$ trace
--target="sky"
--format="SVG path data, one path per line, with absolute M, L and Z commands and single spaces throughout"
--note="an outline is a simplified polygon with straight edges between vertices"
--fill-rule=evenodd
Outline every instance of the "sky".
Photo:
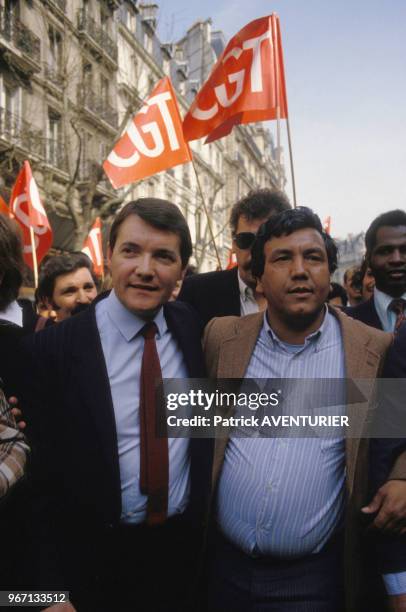
M 276 12 L 280 18 L 296 184 L 297 204 L 311 206 L 323 219 L 330 214 L 332 219 L 331 233 L 337 238 L 364 231 L 376 215 L 395 208 L 406 208 L 406 2 L 402 0 L 277 0 L 268 2 L 264 0 L 207 0 L 203 3 L 189 0 L 157 0 L 160 7 L 159 22 L 159 36 L 163 42 L 179 39 L 196 20 L 211 18 L 215 29 L 223 30 L 227 40 L 246 24 L 254 19 Z M 292 201 L 289 159 L 285 125 L 282 125 L 285 164 L 288 181 L 286 190 Z M 269 123 L 272 132 L 276 134 L 274 123 Z

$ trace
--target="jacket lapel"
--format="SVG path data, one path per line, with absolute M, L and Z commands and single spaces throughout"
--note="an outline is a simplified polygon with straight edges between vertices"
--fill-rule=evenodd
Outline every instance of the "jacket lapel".
M 380 363 L 380 356 L 368 347 L 370 340 L 367 331 L 357 324 L 355 331 L 353 320 L 335 309 L 331 311 L 337 316 L 340 322 L 345 356 L 346 376 L 348 382 L 347 391 L 347 412 L 351 426 L 351 437 L 346 439 L 346 452 L 347 486 L 350 494 L 352 494 L 358 455 L 362 436 L 366 426 L 375 381 Z
M 217 377 L 220 378 L 243 378 L 247 368 L 259 334 L 263 321 L 263 311 L 262 312 L 236 319 L 234 330 L 230 336 L 224 339 L 220 346 Z
M 94 432 L 99 439 L 102 452 L 106 461 L 107 474 L 110 474 L 120 505 L 115 511 L 121 512 L 121 490 L 116 427 L 110 386 L 100 338 L 97 326 L 95 312 L 95 303 L 82 314 L 76 315 L 78 327 L 75 331 L 74 344 L 72 352 L 76 374 L 75 379 L 79 386 L 85 405 L 92 417 L 94 424 Z

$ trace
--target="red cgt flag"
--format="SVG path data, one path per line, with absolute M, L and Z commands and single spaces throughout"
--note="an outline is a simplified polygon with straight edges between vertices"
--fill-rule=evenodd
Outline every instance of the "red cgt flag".
M 169 77 L 164 77 L 155 87 L 145 104 L 131 120 L 124 134 L 116 144 L 105 162 L 103 167 L 113 186 L 117 188 L 183 163 L 191 161 L 192 157 L 188 144 L 183 138 L 182 123 L 175 95 Z
M 92 260 L 94 271 L 97 276 L 104 276 L 104 267 L 102 243 L 101 228 L 101 219 L 97 217 L 88 235 L 83 244 L 82 252 L 83 252 Z
M 8 217 L 11 217 L 9 208 L 7 204 L 4 199 L 0 196 L 0 214 L 2 214 Z
M 38 265 L 50 248 L 52 243 L 53 235 L 46 213 L 41 202 L 37 186 L 32 174 L 31 168 L 29 162 L 25 161 L 13 188 L 10 201 L 10 208 L 16 220 L 22 228 L 24 261 L 32 269 L 34 269 L 30 228 L 33 228 L 37 259 Z
M 211 142 L 230 133 L 234 125 L 273 119 L 287 117 L 288 113 L 282 49 L 278 16 L 275 14 L 253 21 L 240 30 L 230 41 L 215 65 L 208 79 L 197 95 L 184 119 L 183 128 L 185 140 L 189 141 L 208 136 L 206 142 Z

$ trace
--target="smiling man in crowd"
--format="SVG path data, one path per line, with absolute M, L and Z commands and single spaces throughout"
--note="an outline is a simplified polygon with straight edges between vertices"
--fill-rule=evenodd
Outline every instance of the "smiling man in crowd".
M 38 288 L 38 298 L 49 310 L 56 313 L 56 323 L 68 318 L 77 307 L 89 305 L 97 295 L 96 281 L 90 259 L 83 253 L 73 253 L 50 257 L 41 267 Z
M 284 193 L 267 189 L 260 189 L 249 193 L 236 203 L 231 210 L 230 221 L 230 226 L 232 237 L 232 249 L 236 256 L 237 266 L 229 270 L 218 271 L 188 276 L 183 283 L 178 299 L 192 305 L 199 314 L 204 325 L 214 317 L 233 315 L 243 315 L 265 309 L 265 301 L 263 295 L 256 291 L 256 282 L 251 273 L 251 247 L 255 239 L 256 233 L 261 224 L 273 215 L 291 207 Z
M 350 316 L 376 328 L 396 333 L 405 318 L 406 298 L 406 212 L 402 210 L 393 210 L 380 215 L 372 222 L 365 235 L 366 251 L 366 261 L 375 280 L 375 286 L 373 296 L 367 301 L 345 310 Z
M 34 474 L 36 493 L 33 539 L 37 545 L 36 588 L 49 590 L 64 589 L 71 592 L 71 603 L 53 605 L 52 610 L 104 611 L 145 609 L 154 612 L 181 612 L 186 604 L 197 557 L 195 546 L 201 534 L 200 526 L 209 485 L 211 442 L 206 440 L 170 439 L 156 436 L 156 385 L 163 378 L 203 377 L 204 371 L 200 340 L 201 330 L 189 305 L 169 301 L 177 282 L 184 276 L 192 248 L 190 234 L 184 217 L 176 206 L 166 201 L 147 198 L 128 203 L 116 217 L 111 229 L 108 255 L 113 288 L 107 297 L 103 295 L 85 311 L 36 335 L 28 348 L 30 356 L 30 385 L 27 392 L 28 420 L 32 429 Z
M 287 438 L 240 437 L 216 438 L 212 487 L 216 494 L 214 506 L 216 527 L 214 550 L 210 571 L 209 612 L 249 612 L 254 609 L 296 612 L 333 612 L 374 610 L 365 603 L 367 591 L 363 591 L 360 534 L 361 507 L 367 502 L 367 458 L 368 440 L 343 437 Z M 215 319 L 205 329 L 205 354 L 209 373 L 215 378 L 279 379 L 283 378 L 374 379 L 381 370 L 386 352 L 392 340 L 390 335 L 361 324 L 325 304 L 330 286 L 330 275 L 336 268 L 337 250 L 333 241 L 323 230 L 319 219 L 309 208 L 299 207 L 271 218 L 260 228 L 252 253 L 252 270 L 267 301 L 266 312 L 246 316 Z M 383 522 L 401 496 L 405 497 L 405 482 L 392 479 L 381 487 L 381 502 L 374 524 Z M 389 478 L 405 479 L 406 462 L 403 454 L 398 460 Z M 356 404 L 357 414 L 365 419 L 368 397 L 365 404 Z M 394 576 L 387 578 L 388 593 L 399 593 L 393 587 Z M 390 598 L 398 603 L 402 594 Z

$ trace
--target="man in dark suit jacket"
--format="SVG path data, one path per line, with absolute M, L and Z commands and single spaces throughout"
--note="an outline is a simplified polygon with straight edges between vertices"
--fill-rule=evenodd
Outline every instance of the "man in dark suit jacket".
M 406 212 L 401 210 L 393 210 L 378 216 L 371 224 L 366 233 L 365 239 L 366 245 L 366 260 L 375 278 L 375 287 L 373 297 L 357 306 L 347 308 L 345 312 L 352 317 L 376 328 L 392 332 L 396 331 L 405 315 L 406 297 Z
M 251 261 L 251 254 L 250 250 L 260 225 L 272 215 L 288 209 L 290 205 L 285 195 L 281 192 L 263 189 L 252 191 L 233 206 L 230 217 L 230 225 L 233 242 L 233 251 L 236 255 L 237 266 L 230 270 L 211 272 L 189 276 L 184 281 L 178 299 L 191 304 L 200 315 L 204 325 L 214 317 L 234 315 L 238 316 L 256 312 L 265 307 L 265 301 L 262 295 L 255 291 L 256 283 L 250 271 Z
M 162 453 L 162 443 L 149 419 L 155 412 L 155 404 L 145 413 L 145 405 L 158 374 L 151 369 L 158 359 L 163 378 L 202 377 L 204 372 L 200 341 L 201 331 L 191 307 L 180 303 L 167 303 L 177 282 L 184 274 L 192 247 L 186 221 L 176 206 L 161 200 L 143 199 L 129 203 L 116 218 L 111 229 L 109 253 L 113 290 L 107 297 L 102 296 L 84 312 L 34 335 L 27 350 L 31 370 L 27 387 L 28 422 L 32 429 L 33 451 L 34 508 L 33 531 L 36 588 L 51 590 L 63 589 L 71 591 L 71 603 L 52 605 L 51 610 L 105 611 L 134 609 L 164 612 L 183 611 L 193 580 L 202 521 L 209 485 L 210 461 L 210 440 L 165 439 L 166 457 Z

